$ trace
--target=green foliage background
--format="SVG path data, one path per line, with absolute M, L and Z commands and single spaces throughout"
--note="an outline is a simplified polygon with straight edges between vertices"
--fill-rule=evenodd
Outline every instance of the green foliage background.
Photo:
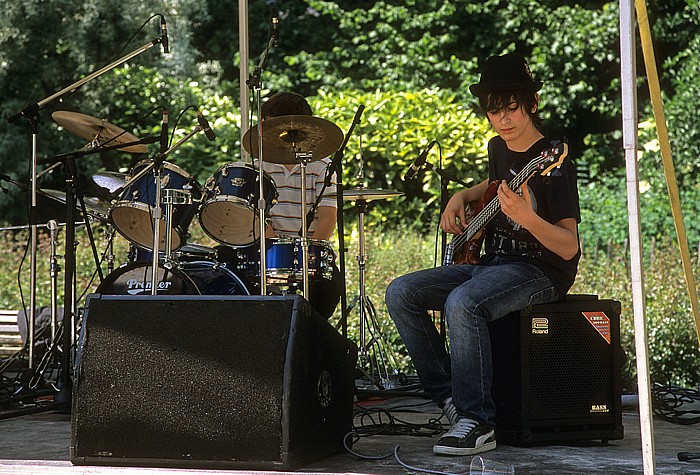
M 571 158 L 578 168 L 583 219 L 579 230 L 586 254 L 575 290 L 621 300 L 628 319 L 632 316 L 626 253 L 628 227 L 619 83 L 618 2 L 597 1 L 471 0 L 386 0 L 374 2 L 299 0 L 249 1 L 250 69 L 257 65 L 267 40 L 271 9 L 280 13 L 280 47 L 271 49 L 262 75 L 264 95 L 275 90 L 295 90 L 308 96 L 317 116 L 331 120 L 346 132 L 359 105 L 367 107 L 349 142 L 343 158 L 343 184 L 349 188 L 361 185 L 404 192 L 402 198 L 371 203 L 366 221 L 372 239 L 371 294 L 385 327 L 389 327 L 381 302 L 386 283 L 394 276 L 432 263 L 432 248 L 443 188 L 450 192 L 458 185 L 441 181 L 437 173 L 425 169 L 408 183 L 401 179 L 409 165 L 431 139 L 439 141 L 428 161 L 468 184 L 485 176 L 485 144 L 492 133 L 467 90 L 487 56 L 515 50 L 529 57 L 533 73 L 544 81 L 541 117 L 550 136 L 569 140 Z M 42 110 L 37 137 L 39 158 L 78 150 L 85 142 L 63 131 L 50 118 L 54 110 L 72 110 L 105 119 L 142 137 L 160 134 L 160 107 L 170 109 L 172 138 L 177 141 L 197 123 L 190 106 L 197 104 L 212 124 L 218 138 L 210 143 L 200 134 L 167 158 L 204 183 L 222 165 L 240 160 L 241 129 L 246 130 L 251 118 L 241 118 L 239 104 L 238 4 L 236 0 L 163 0 L 151 3 L 123 0 L 119 8 L 92 0 L 28 0 L 5 4 L 0 19 L 0 172 L 27 186 L 31 172 L 31 135 L 26 120 L 6 121 L 29 103 L 40 100 L 159 36 L 157 17 L 138 29 L 155 12 L 167 16 L 172 54 L 162 55 L 158 45 Z M 658 257 L 646 265 L 652 367 L 683 382 L 697 383 L 698 344 L 683 283 L 674 230 L 643 68 L 639 68 L 640 153 L 639 158 L 643 240 L 646 249 L 654 245 Z M 699 206 L 700 130 L 695 126 L 700 85 L 700 1 L 652 0 L 648 3 L 687 235 L 692 250 L 700 240 Z M 79 183 L 86 195 L 112 198 L 94 184 L 90 176 L 101 170 L 128 172 L 140 160 L 151 158 L 158 148 L 154 144 L 144 156 L 107 151 L 78 160 Z M 10 233 L 3 242 L 2 307 L 15 308 L 20 305 L 16 275 L 25 235 Z M 26 189 L 5 181 L 0 196 L 0 223 L 20 225 L 28 221 Z M 38 223 L 66 215 L 54 202 L 40 200 Z M 60 168 L 40 179 L 40 188 L 64 189 L 66 177 Z M 357 238 L 357 211 L 348 205 L 345 215 L 350 242 Z M 80 258 L 80 275 L 85 279 L 95 268 L 89 255 Z M 633 354 L 629 320 L 623 320 L 626 349 Z M 194 240 L 203 239 L 195 219 L 191 230 Z M 386 328 L 394 346 L 401 347 L 395 332 Z M 46 242 L 42 240 L 42 258 L 45 262 Z M 619 251 L 600 255 L 605 248 Z M 346 277 L 353 282 L 352 267 Z

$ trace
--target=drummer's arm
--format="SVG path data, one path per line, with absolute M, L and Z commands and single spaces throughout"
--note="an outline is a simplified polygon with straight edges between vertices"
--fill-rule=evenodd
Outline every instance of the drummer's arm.
M 277 237 L 277 234 L 273 228 L 271 224 L 268 224 L 265 231 L 265 238 L 268 239 Z
M 330 206 L 319 206 L 317 210 L 318 223 L 316 229 L 311 237 L 312 239 L 319 240 L 330 240 L 336 228 L 337 216 L 337 208 Z

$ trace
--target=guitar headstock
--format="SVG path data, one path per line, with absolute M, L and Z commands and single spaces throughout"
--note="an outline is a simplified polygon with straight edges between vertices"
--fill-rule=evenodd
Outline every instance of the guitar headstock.
M 536 166 L 540 171 L 540 175 L 545 176 L 550 174 L 555 168 L 559 168 L 568 154 L 568 144 L 562 142 L 558 142 L 553 144 L 552 148 L 544 150 L 536 160 L 535 158 Z

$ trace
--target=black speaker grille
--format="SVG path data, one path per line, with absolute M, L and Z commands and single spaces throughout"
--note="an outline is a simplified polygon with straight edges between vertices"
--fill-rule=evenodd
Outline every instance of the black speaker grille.
M 535 419 L 546 420 L 550 419 L 575 418 L 597 414 L 607 418 L 613 409 L 614 383 L 614 362 L 612 346 L 615 342 L 608 343 L 581 312 L 555 313 L 532 314 L 525 318 L 548 318 L 548 333 L 532 333 L 532 325 L 523 325 L 525 331 L 531 333 L 527 338 L 529 388 L 531 400 L 529 406 L 530 416 Z
M 145 304 L 137 300 L 93 301 L 88 316 L 89 322 L 84 337 L 82 358 L 91 363 L 81 368 L 76 410 L 79 416 L 73 421 L 81 437 L 75 448 L 77 456 L 96 456 L 148 458 L 157 453 L 159 457 L 184 460 L 281 460 L 284 373 L 288 339 L 293 328 L 291 301 L 263 302 L 254 300 L 239 302 L 233 314 L 231 306 L 193 300 L 158 301 Z

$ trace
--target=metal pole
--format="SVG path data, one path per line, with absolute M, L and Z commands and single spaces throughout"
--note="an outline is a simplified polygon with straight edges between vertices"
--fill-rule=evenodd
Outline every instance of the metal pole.
M 650 383 L 648 361 L 648 348 L 646 327 L 644 281 L 641 236 L 638 169 L 637 164 L 637 106 L 636 85 L 635 26 L 635 16 L 632 0 L 620 0 L 621 81 L 623 124 L 623 147 L 625 151 L 630 244 L 630 262 L 632 286 L 639 403 L 640 423 L 643 463 L 645 475 L 655 474 L 654 447 Z
M 248 123 L 249 111 L 249 90 L 246 86 L 249 75 L 249 70 L 248 66 L 249 58 L 248 33 L 248 0 L 238 0 L 239 23 L 239 45 L 240 65 L 239 69 L 240 91 L 240 100 L 241 122 L 240 133 L 241 137 L 253 125 Z M 251 161 L 241 141 L 241 161 L 246 162 Z

